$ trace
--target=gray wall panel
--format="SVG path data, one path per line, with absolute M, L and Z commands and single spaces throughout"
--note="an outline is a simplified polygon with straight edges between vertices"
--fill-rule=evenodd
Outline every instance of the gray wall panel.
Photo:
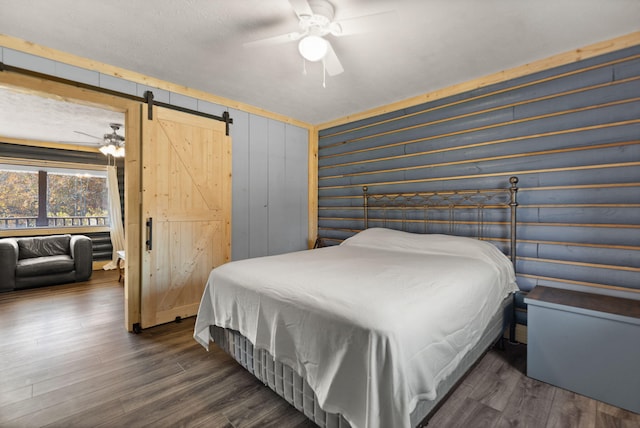
M 637 77 L 637 71 L 640 66 L 640 58 L 635 58 L 613 66 L 614 72 L 614 80 L 618 80 L 625 79 L 631 77 Z
M 250 236 L 249 245 L 249 257 L 253 257 L 267 255 L 269 251 L 269 218 L 268 214 L 269 194 L 269 173 L 268 157 L 269 120 L 265 118 L 252 115 L 249 121 L 250 149 L 249 160 L 249 231 Z
M 249 162 L 250 156 L 249 113 L 231 109 L 230 114 L 235 123 L 230 128 L 230 135 L 232 139 L 232 254 L 232 260 L 247 259 L 250 255 L 250 221 L 249 217 L 250 185 Z
M 269 186 L 268 199 L 269 239 L 268 254 L 278 254 L 286 251 L 285 244 L 279 237 L 286 235 L 287 229 L 287 223 L 286 214 L 287 213 L 285 188 L 286 182 L 285 159 L 285 125 L 282 123 L 277 123 L 270 122 L 268 130 L 268 178 Z
M 285 151 L 286 155 L 285 160 L 285 185 L 284 189 L 287 213 L 289 213 L 286 237 L 287 241 L 286 245 L 287 249 L 303 250 L 307 248 L 306 242 L 308 235 L 308 148 L 309 132 L 305 129 L 294 126 L 286 125 Z
M 632 253 L 624 248 L 615 248 L 607 249 L 592 247 L 580 246 L 558 245 L 539 244 L 536 256 L 545 259 L 557 259 L 587 263 L 600 264 L 619 266 L 625 266 L 634 269 L 640 269 L 640 258 L 634 257 Z
M 565 95 L 526 104 L 519 105 L 514 108 L 514 115 L 515 119 L 519 119 L 531 117 L 569 110 L 588 107 L 593 105 L 595 99 L 599 105 L 623 100 L 640 95 L 640 80 L 632 80 L 632 81 L 599 87 L 593 89 Z

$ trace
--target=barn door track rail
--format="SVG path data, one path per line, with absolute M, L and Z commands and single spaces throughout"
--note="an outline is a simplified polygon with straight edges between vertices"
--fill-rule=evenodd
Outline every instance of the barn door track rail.
M 223 112 L 222 116 L 214 115 L 166 103 L 155 101 L 152 91 L 145 91 L 144 97 L 137 96 L 96 86 L 67 79 L 18 67 L 13 66 L 0 62 L 0 72 L 8 71 L 42 79 L 53 81 L 80 88 L 102 93 L 148 104 L 148 119 L 153 121 L 153 105 L 165 108 L 179 111 L 194 115 L 208 118 L 226 123 L 226 135 L 229 136 L 230 125 L 234 123 L 228 111 Z

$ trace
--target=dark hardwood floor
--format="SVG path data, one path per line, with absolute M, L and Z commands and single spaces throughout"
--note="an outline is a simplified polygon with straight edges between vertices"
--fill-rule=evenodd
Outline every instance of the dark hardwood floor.
M 247 373 L 233 360 L 213 345 L 208 353 L 192 339 L 194 318 L 145 330 L 139 335 L 125 332 L 123 324 L 123 291 L 116 272 L 96 272 L 89 282 L 0 294 L 0 427 L 179 427 L 309 427 L 314 425 L 287 403 Z M 460 385 L 429 423 L 430 427 L 640 427 L 640 416 L 527 378 L 524 374 L 524 346 L 511 346 L 505 351 L 491 350 Z

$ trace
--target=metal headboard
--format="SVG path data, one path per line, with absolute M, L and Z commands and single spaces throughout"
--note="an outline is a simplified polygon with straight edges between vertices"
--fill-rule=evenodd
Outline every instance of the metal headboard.
M 370 210 L 381 213 L 383 217 L 371 220 L 382 224 L 386 227 L 388 223 L 392 223 L 396 226 L 401 222 L 401 229 L 405 230 L 408 223 L 425 225 L 423 233 L 428 233 L 429 223 L 448 224 L 449 233 L 453 234 L 456 222 L 455 213 L 459 210 L 476 211 L 476 219 L 472 223 L 477 223 L 477 239 L 483 239 L 485 221 L 483 212 L 487 209 L 501 209 L 510 208 L 510 243 L 509 254 L 513 264 L 516 260 L 516 227 L 517 189 L 518 178 L 514 176 L 509 179 L 510 187 L 501 189 L 454 190 L 412 193 L 399 193 L 369 194 L 367 185 L 363 187 L 364 216 L 364 229 L 369 228 Z M 429 218 L 430 210 L 444 211 L 448 212 L 448 218 L 444 220 Z M 408 213 L 421 213 L 417 218 L 407 219 Z

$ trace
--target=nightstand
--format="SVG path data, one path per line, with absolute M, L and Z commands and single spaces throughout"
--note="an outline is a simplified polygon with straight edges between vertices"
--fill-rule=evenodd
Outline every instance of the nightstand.
M 596 294 L 537 286 L 525 298 L 528 308 L 527 376 L 640 414 L 640 301 Z

